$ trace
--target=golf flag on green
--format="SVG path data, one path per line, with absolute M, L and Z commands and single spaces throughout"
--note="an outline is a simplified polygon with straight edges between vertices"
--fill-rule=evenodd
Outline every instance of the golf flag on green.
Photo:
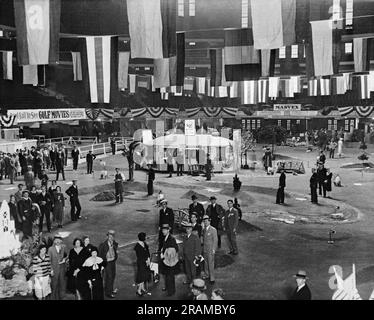
M 17 56 L 19 65 L 46 65 L 50 63 L 54 63 L 58 62 L 59 52 L 60 12 L 61 8 L 60 0 L 14 0 L 14 12 L 17 37 Z
M 337 289 L 334 293 L 332 297 L 332 300 L 362 300 L 360 296 L 356 287 L 355 265 L 353 263 L 353 271 L 351 275 L 349 275 L 344 281 L 342 278 L 336 271 L 335 266 L 334 268 L 335 276 L 337 280 Z

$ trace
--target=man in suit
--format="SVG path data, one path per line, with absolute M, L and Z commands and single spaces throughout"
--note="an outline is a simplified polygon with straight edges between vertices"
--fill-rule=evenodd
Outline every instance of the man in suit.
M 169 149 L 167 151 L 167 160 L 166 158 L 167 164 L 167 171 L 169 174 L 168 178 L 169 177 L 170 178 L 172 177 L 173 169 L 174 171 L 173 162 L 173 150 Z
M 189 215 L 191 215 L 194 211 L 197 215 L 198 221 L 198 223 L 201 223 L 203 217 L 205 213 L 205 212 L 204 208 L 202 204 L 198 202 L 198 198 L 194 193 L 191 198 L 193 202 L 189 205 Z
M 225 214 L 225 212 L 224 208 L 220 205 L 216 203 L 216 199 L 217 200 L 215 196 L 211 196 L 210 198 L 210 202 L 211 202 L 208 206 L 206 210 L 206 214 L 210 217 L 212 226 L 217 229 L 218 241 L 218 248 L 221 248 L 221 234 L 223 229 L 222 224 L 222 219 Z
M 122 203 L 123 201 L 123 178 L 122 174 L 119 170 L 119 168 L 116 168 L 115 171 L 116 171 L 115 176 L 115 190 L 116 202 L 114 203 Z
M 79 156 L 79 151 L 76 145 L 74 145 L 73 150 L 71 152 L 71 156 L 73 160 L 73 170 L 77 170 L 78 166 Z
M 93 154 L 92 153 L 91 149 L 88 154 L 86 156 L 87 170 L 87 174 L 92 174 L 93 170 L 93 162 L 96 158 L 97 157 Z
M 312 168 L 312 175 L 310 179 L 311 200 L 311 202 L 317 204 L 318 202 L 317 185 L 318 187 L 318 177 L 315 168 Z
M 229 244 L 229 248 L 230 248 L 229 254 L 237 255 L 238 251 L 236 239 L 236 234 L 238 223 L 238 212 L 233 206 L 233 200 L 230 199 L 227 201 L 228 209 L 225 213 L 224 220 L 224 229 L 226 232 Z
M 66 190 L 66 194 L 70 197 L 71 213 L 71 220 L 74 221 L 78 221 L 76 220 L 81 218 L 80 212 L 81 214 L 81 206 L 79 200 L 78 193 L 77 180 L 72 180 L 73 184 Z
M 65 180 L 64 167 L 65 159 L 64 161 L 65 156 L 63 152 L 61 150 L 57 152 L 56 157 L 56 181 L 58 181 L 59 175 L 61 172 L 64 182 Z
M 172 209 L 168 207 L 168 203 L 166 199 L 164 199 L 160 201 L 160 203 L 162 207 L 160 210 L 159 215 L 159 252 L 161 249 L 162 245 L 164 236 L 163 235 L 162 228 L 161 230 L 162 225 L 167 224 L 170 228 L 169 232 L 171 233 L 173 232 L 174 220 L 174 213 Z
M 62 237 L 57 234 L 54 238 L 53 244 L 48 250 L 48 254 L 50 258 L 52 271 L 51 272 L 52 277 L 51 278 L 51 287 L 52 291 L 51 298 L 53 300 L 62 300 L 65 294 L 66 285 L 65 284 L 66 266 L 66 262 L 68 255 L 68 253 L 65 246 L 62 242 Z
M 318 165 L 317 173 L 318 179 L 319 195 L 323 195 L 324 198 L 326 198 L 326 194 L 327 170 L 322 162 L 319 162 Z
M 51 230 L 51 224 L 50 215 L 52 207 L 52 200 L 49 193 L 47 192 L 46 187 L 47 186 L 43 185 L 41 187 L 41 192 L 37 197 L 37 202 L 40 208 L 41 215 L 39 219 L 39 232 L 41 233 L 43 230 L 43 221 L 44 217 L 45 217 L 47 225 L 47 229 L 50 234 Z
M 324 153 L 322 149 L 320 152 L 319 161 L 323 164 L 325 164 L 326 158 L 325 154 Z
M 306 273 L 304 270 L 300 270 L 294 277 L 296 278 L 297 287 L 294 292 L 290 298 L 290 300 L 311 300 L 311 292 L 307 284 L 306 283 L 307 278 Z
M 178 246 L 176 241 L 174 237 L 170 233 L 170 227 L 168 224 L 164 224 L 160 227 L 163 235 L 163 238 L 160 257 L 162 261 L 162 267 L 163 273 L 165 277 L 165 286 L 162 290 L 167 292 L 167 296 L 171 296 L 175 294 L 175 265 L 170 264 L 171 260 L 170 259 L 171 249 L 176 255 L 178 252 Z
M 286 177 L 283 167 L 281 170 L 280 168 L 281 175 L 280 173 L 279 181 L 279 185 L 276 198 L 276 204 L 284 204 L 284 197 L 285 197 L 284 193 L 284 189 L 286 186 Z
M 114 137 L 111 137 L 110 140 L 111 149 L 112 151 L 112 155 L 115 155 L 116 149 L 116 145 Z
M 204 215 L 203 220 L 204 226 L 202 238 L 203 240 L 203 250 L 204 266 L 204 271 L 206 275 L 203 279 L 210 279 L 210 283 L 213 284 L 215 283 L 214 268 L 214 259 L 215 253 L 217 249 L 218 241 L 217 231 L 214 227 L 210 225 L 210 219 L 208 215 Z
M 192 233 L 193 227 L 191 223 L 188 223 L 183 226 L 186 228 L 186 234 L 183 240 L 183 255 L 182 255 L 184 262 L 186 275 L 187 279 L 183 284 L 191 284 L 192 280 L 196 278 L 196 266 L 193 261 L 201 255 L 201 243 L 199 238 L 196 234 Z
M 114 284 L 116 273 L 116 262 L 118 258 L 118 243 L 114 239 L 115 231 L 109 230 L 107 234 L 107 238 L 104 242 L 100 244 L 99 249 L 98 255 L 104 260 L 106 265 L 104 271 L 104 291 L 105 295 L 109 298 L 115 298 L 115 294 L 116 294 L 118 290 L 114 288 Z

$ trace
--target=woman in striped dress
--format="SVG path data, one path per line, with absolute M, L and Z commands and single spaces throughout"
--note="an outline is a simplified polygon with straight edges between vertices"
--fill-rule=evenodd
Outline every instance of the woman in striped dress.
M 32 270 L 34 274 L 34 287 L 35 295 L 38 300 L 45 300 L 48 295 L 51 294 L 51 284 L 50 286 L 51 280 L 50 278 L 51 274 L 51 263 L 50 258 L 47 253 L 47 248 L 43 243 L 39 248 L 39 253 L 33 258 L 32 265 Z

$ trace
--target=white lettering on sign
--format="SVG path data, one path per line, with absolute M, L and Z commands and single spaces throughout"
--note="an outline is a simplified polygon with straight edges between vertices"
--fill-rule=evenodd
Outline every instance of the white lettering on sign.
M 31 5 L 28 10 L 28 20 L 30 29 L 35 30 L 43 30 L 44 28 L 43 14 L 43 10 L 41 6 L 39 5 Z
M 301 111 L 301 104 L 274 104 L 274 111 L 287 110 L 297 110 Z
M 19 123 L 35 122 L 42 121 L 56 121 L 77 120 L 81 120 L 86 119 L 86 114 L 84 108 L 79 108 L 75 109 L 44 109 L 24 110 L 26 109 L 20 110 L 8 110 L 8 116 L 12 115 L 16 115 Z

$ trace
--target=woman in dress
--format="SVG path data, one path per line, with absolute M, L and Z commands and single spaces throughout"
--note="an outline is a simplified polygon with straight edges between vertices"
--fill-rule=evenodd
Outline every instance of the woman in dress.
M 332 190 L 332 178 L 333 174 L 330 171 L 330 169 L 327 169 L 326 176 L 325 185 L 327 196 L 329 199 L 330 197 L 330 193 Z
M 150 268 L 150 255 L 148 246 L 146 242 L 145 243 L 146 235 L 144 232 L 138 234 L 138 241 L 134 248 L 137 258 L 137 267 L 136 280 L 137 288 L 136 295 L 141 296 L 148 293 L 145 287 L 145 283 L 149 281 L 151 273 Z
M 67 285 L 67 289 L 72 293 L 76 295 L 76 300 L 81 300 L 82 284 L 80 272 L 84 263 L 86 259 L 83 248 L 82 243 L 82 239 L 76 238 L 73 242 L 74 247 L 70 250 L 69 255 L 69 269 L 67 273 L 68 278 Z
M 91 255 L 92 248 L 94 247 L 90 242 L 90 240 L 89 236 L 85 235 L 87 236 L 83 236 L 83 247 L 85 259 L 89 258 Z
M 19 213 L 18 207 L 16 201 L 16 199 L 14 195 L 11 195 L 8 203 L 10 210 L 10 215 L 13 219 L 15 222 L 15 226 L 16 232 L 21 232 L 22 230 L 22 218 L 20 214 Z
M 106 264 L 104 260 L 98 256 L 98 249 L 95 247 L 91 247 L 91 256 L 85 260 L 82 269 L 82 279 L 84 282 L 85 286 L 88 286 L 88 290 L 84 290 L 83 296 L 84 300 L 104 300 L 104 294 L 102 274 Z
M 50 258 L 47 253 L 47 247 L 43 244 L 39 246 L 38 253 L 33 259 L 31 268 L 34 275 L 33 288 L 34 286 L 35 295 L 38 300 L 45 300 L 48 295 L 51 294 L 51 277 L 50 279 L 51 273 L 51 263 Z
M 38 198 L 37 190 L 36 186 L 32 186 L 31 191 L 30 189 L 30 194 L 29 196 L 33 203 L 37 203 L 38 201 L 37 197 Z
M 56 191 L 52 193 L 53 195 L 53 221 L 57 223 L 58 228 L 62 228 L 63 224 L 64 215 L 65 203 L 65 199 L 64 195 L 61 191 L 61 187 L 57 185 L 56 190 Z

